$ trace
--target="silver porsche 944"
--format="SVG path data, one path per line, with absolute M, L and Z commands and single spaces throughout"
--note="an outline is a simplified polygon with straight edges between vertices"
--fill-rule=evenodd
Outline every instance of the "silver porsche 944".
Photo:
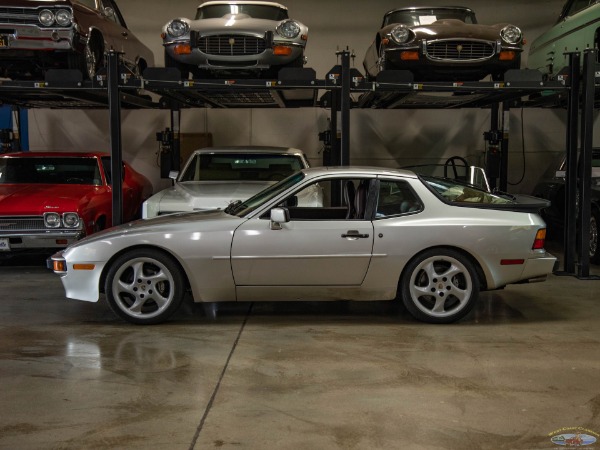
M 554 267 L 556 258 L 545 251 L 545 224 L 537 212 L 543 200 L 533 198 L 517 201 L 448 179 L 417 175 L 412 171 L 360 167 L 303 169 L 244 201 L 233 202 L 224 210 L 172 214 L 136 221 L 93 234 L 51 257 L 48 263 L 61 278 L 68 298 L 96 302 L 103 292 L 113 311 L 124 320 L 140 324 L 152 324 L 164 321 L 177 311 L 188 291 L 195 302 L 331 300 L 401 300 L 414 317 L 425 322 L 446 323 L 459 320 L 472 310 L 481 291 L 498 289 L 512 283 L 544 280 Z M 317 184 L 324 194 L 320 206 L 301 206 L 298 201 L 306 190 L 314 190 Z
M 191 72 L 194 78 L 229 75 L 259 75 L 276 76 L 282 67 L 303 67 L 305 60 L 304 52 L 308 37 L 308 28 L 300 22 L 289 18 L 287 7 L 277 3 L 261 1 L 235 1 L 228 0 L 205 2 L 199 5 L 194 19 L 178 18 L 169 21 L 164 27 L 162 34 L 165 53 L 165 66 L 178 68 L 186 80 Z

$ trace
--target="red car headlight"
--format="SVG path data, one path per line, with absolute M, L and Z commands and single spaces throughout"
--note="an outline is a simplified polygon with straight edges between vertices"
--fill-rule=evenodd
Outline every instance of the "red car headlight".
M 63 222 L 65 227 L 70 228 L 75 228 L 79 227 L 80 223 L 80 218 L 77 213 L 69 212 L 63 214 Z
M 44 223 L 46 227 L 51 228 L 56 228 L 60 227 L 61 223 L 60 215 L 58 213 L 52 212 L 48 212 L 50 213 L 44 213 Z

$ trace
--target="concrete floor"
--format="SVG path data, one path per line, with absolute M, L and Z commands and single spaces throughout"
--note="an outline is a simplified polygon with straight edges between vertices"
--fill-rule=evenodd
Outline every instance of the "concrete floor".
M 393 303 L 222 304 L 216 318 L 198 305 L 188 305 L 167 324 L 149 327 L 134 326 L 116 319 L 103 301 L 97 304 L 66 300 L 57 276 L 34 262 L 20 266 L 0 265 L 0 448 L 5 449 L 380 449 L 557 449 L 550 436 L 577 430 L 600 439 L 600 282 L 552 275 L 546 283 L 508 287 L 503 291 L 484 293 L 474 313 L 456 325 L 436 326 L 416 322 Z M 584 448 L 600 448 L 599 443 Z

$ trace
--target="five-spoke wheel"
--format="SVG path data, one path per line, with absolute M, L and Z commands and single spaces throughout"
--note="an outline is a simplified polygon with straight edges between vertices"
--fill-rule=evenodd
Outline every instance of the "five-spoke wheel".
M 469 259 L 457 251 L 449 249 L 432 249 L 422 253 L 408 263 L 401 281 L 401 292 L 404 305 L 415 318 L 429 323 L 449 323 L 460 319 L 470 312 L 474 306 L 479 294 L 479 280 L 473 264 Z
M 122 318 L 130 322 L 140 324 L 155 324 L 167 320 L 179 307 L 183 299 L 185 291 L 185 285 L 181 270 L 172 257 L 158 250 L 150 249 L 138 249 L 126 253 L 119 257 L 112 265 L 107 274 L 105 289 L 106 297 L 112 310 Z

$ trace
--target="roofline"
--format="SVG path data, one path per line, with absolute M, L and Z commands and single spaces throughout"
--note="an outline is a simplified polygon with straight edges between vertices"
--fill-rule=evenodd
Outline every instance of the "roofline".
M 287 6 L 274 2 L 265 1 L 249 0 L 245 1 L 241 0 L 217 0 L 215 1 L 207 1 L 199 4 L 197 8 L 200 8 L 205 6 L 218 5 L 229 4 L 233 5 L 240 4 L 250 4 L 254 5 L 275 6 L 281 9 L 288 10 Z
M 194 150 L 194 153 L 235 153 L 233 152 L 242 153 L 275 153 L 279 154 L 283 153 L 288 154 L 300 154 L 304 155 L 303 151 L 299 149 L 288 147 L 266 146 L 249 146 L 245 145 L 243 146 L 225 146 L 205 147 Z
M 345 175 L 343 174 L 351 175 L 355 174 L 363 176 L 366 174 L 375 176 L 384 175 L 398 175 L 406 177 L 411 177 L 418 178 L 418 175 L 413 171 L 405 169 L 397 169 L 384 167 L 368 166 L 321 166 L 317 167 L 313 167 L 301 170 L 308 175 L 330 174 L 335 175 L 340 174 Z
M 387 11 L 384 16 L 386 16 L 394 12 L 403 11 L 425 10 L 430 9 L 458 9 L 468 11 L 474 14 L 474 12 L 471 8 L 460 6 L 452 6 L 447 5 L 443 6 L 417 6 L 398 8 Z

